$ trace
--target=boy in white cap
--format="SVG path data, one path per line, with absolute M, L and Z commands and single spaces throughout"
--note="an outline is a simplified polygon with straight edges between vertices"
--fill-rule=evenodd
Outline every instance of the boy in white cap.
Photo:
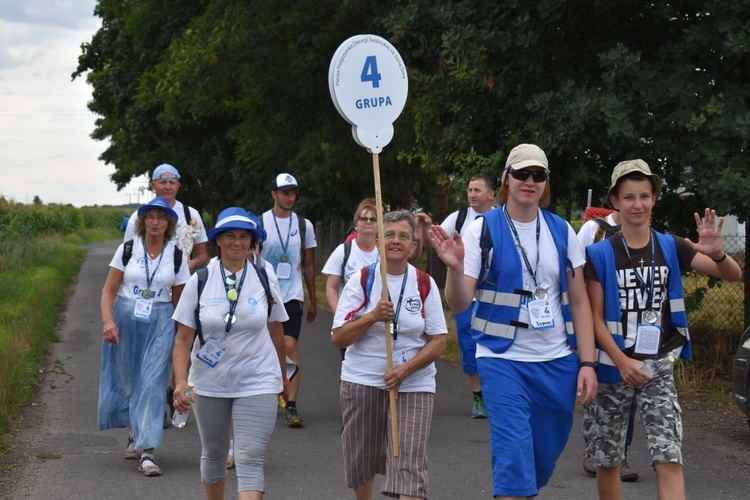
M 585 292 L 582 269 L 585 260 L 572 227 L 562 219 L 545 210 L 550 201 L 549 170 L 546 155 L 537 145 L 521 144 L 510 151 L 502 177 L 499 199 L 501 206 L 471 223 L 465 236 L 448 234 L 440 225 L 430 228 L 431 243 L 448 268 L 445 294 L 452 311 L 464 311 L 476 295 L 477 304 L 471 326 L 477 345 L 477 366 L 489 421 L 493 477 L 494 498 L 524 498 L 536 496 L 551 477 L 557 460 L 564 448 L 572 428 L 574 404 L 578 395 L 582 404 L 588 403 L 596 394 L 597 382 L 594 370 L 594 347 L 591 311 Z
M 289 399 L 286 405 L 286 418 L 285 422 L 288 427 L 302 427 L 304 423 L 297 410 L 296 403 L 299 390 L 301 369 L 298 344 L 302 320 L 304 300 L 303 279 L 308 292 L 309 300 L 306 317 L 307 322 L 311 322 L 315 319 L 317 311 L 315 284 L 315 274 L 313 250 L 317 245 L 313 226 L 310 221 L 297 215 L 293 210 L 298 195 L 298 185 L 296 180 L 290 173 L 280 173 L 274 180 L 271 193 L 274 203 L 273 208 L 262 215 L 261 221 L 267 233 L 267 238 L 262 247 L 261 256 L 274 266 L 289 320 L 283 323 L 286 353 L 298 366 L 300 370 L 289 386 Z
M 680 272 L 690 270 L 732 281 L 742 279 L 741 267 L 723 250 L 721 231 L 723 220 L 717 221 L 716 212 L 706 208 L 703 221 L 698 213 L 694 214 L 699 237 L 697 244 L 676 236 L 659 233 L 649 226 L 650 215 L 661 191 L 662 181 L 642 159 L 620 162 L 614 169 L 608 196 L 610 203 L 620 216 L 621 232 L 603 241 L 587 247 L 587 261 L 584 271 L 587 291 L 592 307 L 597 345 L 599 392 L 593 402 L 585 408 L 588 418 L 595 421 L 595 432 L 589 437 L 586 453 L 597 466 L 597 485 L 599 498 L 622 499 L 620 468 L 625 458 L 625 442 L 628 412 L 635 397 L 649 443 L 649 451 L 656 474 L 659 499 L 686 499 L 681 452 L 682 431 L 681 416 L 674 380 L 674 364 L 678 358 L 691 359 L 691 347 Z

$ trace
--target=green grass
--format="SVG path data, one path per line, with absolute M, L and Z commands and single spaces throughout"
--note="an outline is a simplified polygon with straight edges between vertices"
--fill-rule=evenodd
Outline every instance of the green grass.
M 64 235 L 57 234 L 0 241 L 0 348 L 0 445 L 0 470 L 21 413 L 25 407 L 31 404 L 41 379 L 40 373 L 51 342 L 55 342 L 58 312 L 65 299 L 69 286 L 76 279 L 85 255 L 85 249 L 80 246 L 122 238 L 121 234 L 115 226 L 108 224 L 104 229 L 85 227 Z

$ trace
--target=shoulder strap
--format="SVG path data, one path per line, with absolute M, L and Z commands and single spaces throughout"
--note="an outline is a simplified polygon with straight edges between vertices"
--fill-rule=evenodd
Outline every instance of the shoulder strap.
M 355 314 L 366 307 L 369 302 L 370 293 L 374 282 L 375 269 L 376 263 L 374 263 L 369 266 L 362 268 L 360 272 L 360 283 L 364 293 L 364 299 L 361 305 L 356 309 L 348 313 L 345 318 L 348 322 L 353 319 Z
M 270 318 L 272 307 L 275 302 L 272 294 L 270 288 L 268 275 L 264 265 L 258 265 L 253 262 L 251 262 L 257 274 L 265 293 L 267 299 L 268 309 L 267 313 Z
M 489 273 L 489 270 L 491 263 L 489 259 L 489 254 L 493 247 L 493 243 L 492 238 L 489 232 L 487 217 L 483 217 L 482 223 L 482 227 L 479 244 L 480 244 L 481 260 L 481 264 L 478 285 L 482 284 L 486 279 Z
M 458 212 L 458 213 L 455 225 L 455 231 L 460 234 L 462 228 L 465 222 L 468 212 L 468 207 L 462 207 Z
M 607 222 L 604 218 L 595 218 L 594 220 L 598 225 L 597 231 L 595 233 L 594 242 L 600 241 L 606 237 L 609 237 L 617 233 L 620 229 L 620 225 L 612 225 Z
M 301 241 L 301 265 L 304 271 L 305 261 L 305 252 L 306 232 L 306 228 L 307 220 L 303 217 L 297 215 L 298 219 L 299 233 Z
M 183 253 L 181 249 L 177 248 L 177 246 L 175 246 L 174 251 L 174 274 L 177 275 L 180 269 L 182 261 Z
M 126 267 L 132 255 L 134 240 L 130 239 L 125 241 L 123 245 L 123 249 L 122 260 L 123 267 Z
M 340 276 L 343 284 L 345 280 L 345 275 L 346 265 L 351 252 L 352 241 L 348 242 L 344 243 L 344 256 L 341 267 L 341 271 Z
M 423 319 L 425 316 L 425 301 L 431 290 L 431 283 L 429 274 L 417 268 L 417 276 L 418 288 L 420 297 L 422 304 L 422 308 L 421 313 Z
M 205 287 L 208 275 L 208 267 L 204 267 L 197 270 L 196 273 L 198 282 L 197 285 L 197 298 L 195 311 L 194 311 L 196 327 L 195 331 L 195 335 L 199 340 L 200 345 L 203 346 L 205 343 L 202 333 L 201 323 L 199 318 L 200 302 L 200 298 Z
M 183 203 L 184 217 L 185 215 L 186 224 L 188 224 L 189 225 L 192 218 L 191 214 L 189 210 L 189 206 Z

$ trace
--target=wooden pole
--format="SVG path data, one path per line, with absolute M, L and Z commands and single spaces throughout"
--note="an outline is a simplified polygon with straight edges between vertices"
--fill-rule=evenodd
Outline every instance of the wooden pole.
M 376 203 L 376 210 L 380 260 L 381 281 L 382 281 L 381 299 L 387 302 L 388 298 L 387 268 L 385 250 L 385 242 L 383 216 L 382 210 L 383 204 L 382 198 L 379 165 L 379 155 L 372 153 Z M 399 457 L 399 443 L 398 426 L 395 397 L 394 391 L 389 391 L 389 402 L 391 421 L 391 431 L 393 456 Z M 390 371 L 393 367 L 393 359 L 391 337 L 391 320 L 384 321 L 387 359 L 387 370 Z

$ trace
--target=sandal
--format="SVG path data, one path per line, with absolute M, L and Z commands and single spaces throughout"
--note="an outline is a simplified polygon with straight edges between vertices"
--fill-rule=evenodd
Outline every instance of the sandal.
M 162 472 L 161 468 L 156 465 L 152 458 L 148 457 L 143 457 L 138 467 L 138 471 L 143 473 L 145 476 L 150 477 L 161 476 Z
M 135 448 L 134 443 L 132 436 L 129 436 L 126 448 L 124 451 L 124 459 L 135 460 L 139 459 L 141 455 L 140 451 Z

